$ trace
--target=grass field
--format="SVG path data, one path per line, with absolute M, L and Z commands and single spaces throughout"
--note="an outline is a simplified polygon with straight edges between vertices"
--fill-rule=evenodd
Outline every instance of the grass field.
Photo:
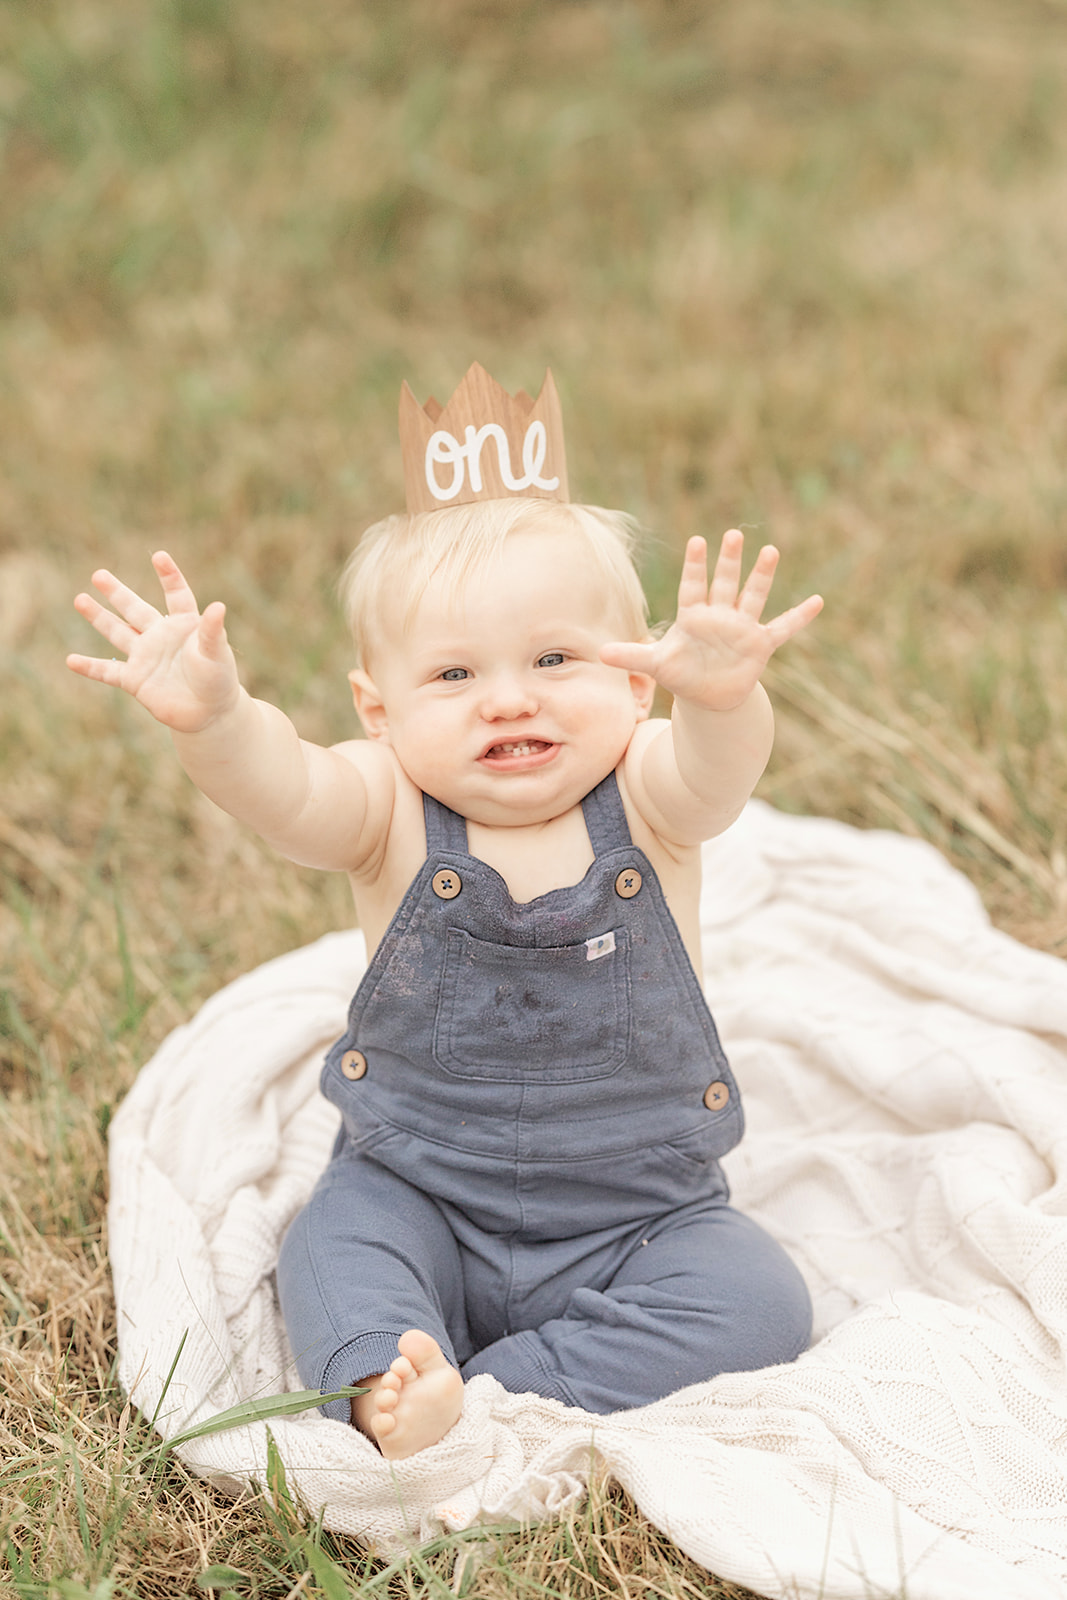
M 114 1381 L 115 1331 L 106 1257 L 106 1131 L 113 1109 L 162 1036 L 238 972 L 351 920 L 347 886 L 281 863 L 191 790 L 159 729 L 134 705 L 65 673 L 63 654 L 93 645 L 69 601 L 101 563 L 145 584 L 153 548 L 170 548 L 204 599 L 225 598 L 247 688 L 284 706 L 307 736 L 327 742 L 350 734 L 349 655 L 333 583 L 358 532 L 402 497 L 395 419 L 400 379 L 443 398 L 475 357 L 511 388 L 536 386 L 551 363 L 563 398 L 575 495 L 630 510 L 653 530 L 645 571 L 657 614 L 666 615 L 683 537 L 737 525 L 782 547 L 781 602 L 820 589 L 826 613 L 772 671 L 780 736 L 761 794 L 779 806 L 928 837 L 978 884 L 998 925 L 1040 948 L 1067 955 L 1067 12 L 1061 0 L 363 0 L 37 0 L 0 9 L 0 640 L 3 655 L 0 960 L 0 1296 L 0 1592 L 26 1600 L 149 1599 L 224 1590 L 260 1597 L 467 1592 L 475 1596 L 740 1595 L 688 1563 L 615 1492 L 601 1488 L 572 1524 L 511 1537 L 461 1573 L 452 1547 L 383 1573 L 353 1546 L 304 1528 L 277 1494 L 235 1507 L 170 1463 L 154 1463 Z

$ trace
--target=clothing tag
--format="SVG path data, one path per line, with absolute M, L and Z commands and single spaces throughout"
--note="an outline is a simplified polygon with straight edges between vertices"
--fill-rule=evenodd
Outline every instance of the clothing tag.
M 586 940 L 587 961 L 592 961 L 615 950 L 615 936 L 613 931 Z

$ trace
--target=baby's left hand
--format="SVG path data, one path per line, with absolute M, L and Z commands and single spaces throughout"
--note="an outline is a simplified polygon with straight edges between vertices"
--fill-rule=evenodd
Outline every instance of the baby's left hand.
M 706 540 L 698 536 L 688 540 L 679 588 L 677 618 L 661 640 L 642 644 L 614 642 L 602 647 L 601 657 L 607 664 L 651 675 L 674 697 L 716 711 L 730 711 L 741 705 L 754 690 L 770 657 L 779 646 L 810 623 L 822 608 L 823 600 L 815 594 L 766 624 L 760 622 L 780 556 L 773 546 L 763 546 L 743 588 L 740 583 L 743 534 L 736 529 L 724 534 L 709 589 Z

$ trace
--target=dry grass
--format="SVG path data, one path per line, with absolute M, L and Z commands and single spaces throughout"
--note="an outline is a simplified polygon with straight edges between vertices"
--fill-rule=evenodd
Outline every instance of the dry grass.
M 683 536 L 739 523 L 784 548 L 782 602 L 819 587 L 826 615 L 774 668 L 780 741 L 762 793 L 779 805 L 929 837 L 977 882 L 999 924 L 1034 945 L 1067 954 L 1067 528 L 1067 316 L 1067 13 L 1051 0 L 735 1 L 731 4 L 337 0 L 40 0 L 0 12 L 0 439 L 0 648 L 3 652 L 0 962 L 0 1216 L 2 1263 L 0 1593 L 48 1600 L 194 1594 L 197 1574 L 221 1563 L 247 1574 L 240 1595 L 334 1595 L 343 1568 L 354 1592 L 451 1593 L 454 1548 L 389 1574 L 299 1524 L 271 1497 L 233 1507 L 180 1470 L 135 1461 L 143 1425 L 118 1394 L 104 1223 L 107 1119 L 164 1033 L 237 972 L 350 919 L 344 886 L 279 863 L 189 790 L 158 730 L 132 707 L 63 674 L 62 654 L 87 642 L 69 599 L 101 562 L 144 581 L 151 549 L 167 543 L 206 597 L 227 599 L 246 682 L 322 741 L 348 734 L 347 653 L 332 584 L 357 531 L 400 498 L 394 411 L 401 376 L 440 395 L 475 356 L 514 388 L 552 364 L 563 392 L 573 481 L 584 498 L 630 508 L 657 530 L 647 581 L 662 614 Z M 600 1490 L 574 1524 L 507 1539 L 466 1568 L 467 1594 L 726 1595 L 612 1493 Z

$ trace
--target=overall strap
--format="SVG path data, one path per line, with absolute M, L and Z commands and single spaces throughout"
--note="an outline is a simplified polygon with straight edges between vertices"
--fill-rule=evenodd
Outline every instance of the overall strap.
M 428 854 L 443 851 L 468 853 L 466 820 L 428 794 L 423 792 L 423 802 Z
M 611 773 L 581 801 L 587 831 L 595 856 L 613 849 L 630 846 L 632 841 L 615 774 Z

